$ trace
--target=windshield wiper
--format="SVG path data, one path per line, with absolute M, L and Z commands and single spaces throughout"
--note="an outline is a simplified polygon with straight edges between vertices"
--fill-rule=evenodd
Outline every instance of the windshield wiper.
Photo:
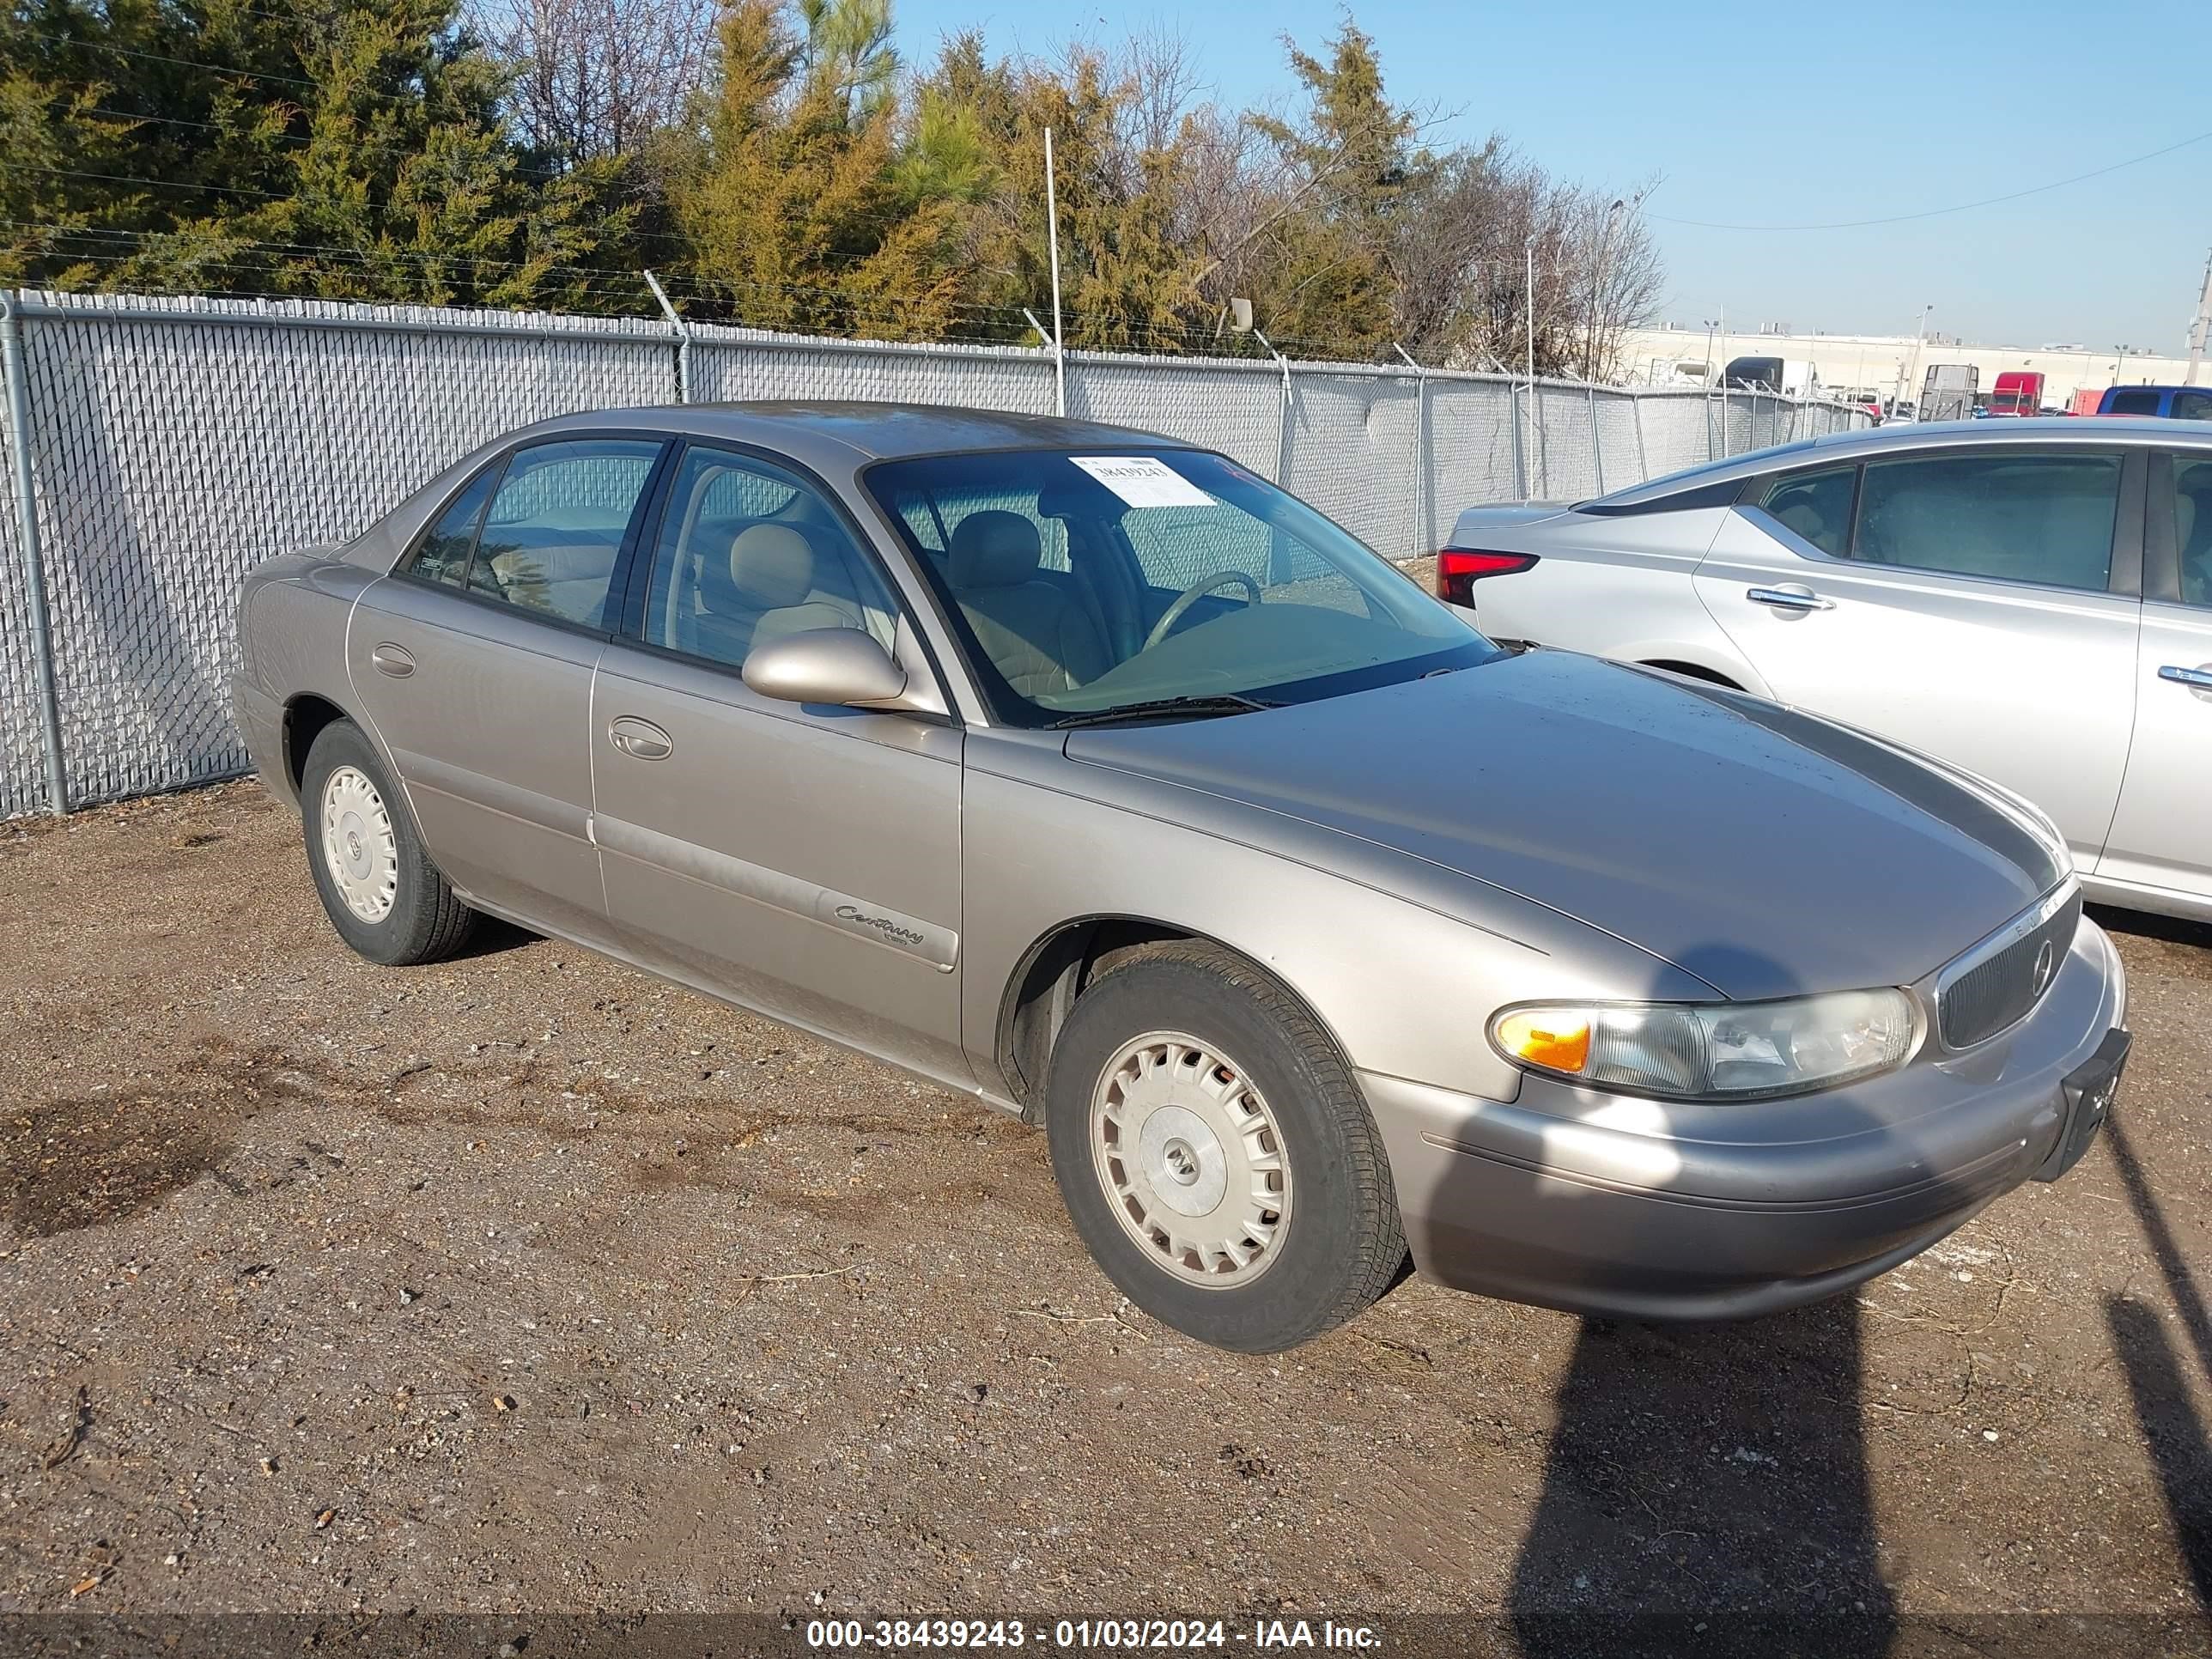
M 1065 729 L 1131 720 L 1180 717 L 1212 717 L 1263 710 L 1281 706 L 1278 703 L 1231 692 L 1227 694 L 1188 695 L 1075 713 L 1049 722 L 1048 729 Z

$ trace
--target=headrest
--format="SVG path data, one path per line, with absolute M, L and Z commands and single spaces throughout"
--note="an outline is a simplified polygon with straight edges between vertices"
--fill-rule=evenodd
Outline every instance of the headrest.
M 949 550 L 948 581 L 957 590 L 1017 586 L 1032 577 L 1042 561 L 1042 547 L 1036 526 L 1024 516 L 1006 510 L 981 510 L 965 516 L 952 532 Z
M 803 603 L 813 588 L 814 554 L 811 542 L 798 529 L 779 523 L 757 523 L 739 532 L 731 545 L 728 565 L 732 583 L 750 602 L 765 609 L 782 608 Z
M 2182 550 L 2190 550 L 2196 523 L 2203 509 L 2197 497 L 2191 494 L 2181 493 L 2177 495 L 2175 508 L 2177 547 Z

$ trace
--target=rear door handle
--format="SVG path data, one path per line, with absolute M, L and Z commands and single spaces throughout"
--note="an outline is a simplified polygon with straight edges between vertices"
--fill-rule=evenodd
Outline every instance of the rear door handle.
M 416 659 L 406 649 L 394 643 L 384 642 L 377 645 L 372 652 L 372 662 L 378 670 L 389 677 L 405 678 L 415 672 Z
M 2197 691 L 2212 691 L 2212 665 L 2192 667 L 2169 665 L 2160 666 L 2157 672 L 2160 679 L 2185 686 Z
M 1822 611 L 1835 609 L 1835 601 L 1815 594 L 1808 588 L 1796 583 L 1776 586 L 1753 586 L 1747 590 L 1746 598 L 1753 602 L 1771 607 L 1803 611 Z
M 672 754 L 672 738 L 660 727 L 639 717 L 624 715 L 613 718 L 608 728 L 608 738 L 617 748 L 635 759 L 658 761 Z

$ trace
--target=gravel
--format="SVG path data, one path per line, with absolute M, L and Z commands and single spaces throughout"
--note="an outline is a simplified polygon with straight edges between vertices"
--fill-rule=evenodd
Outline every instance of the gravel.
M 1482 1609 L 1526 1623 L 1561 1610 L 1848 1612 L 1877 1622 L 2055 1609 L 2189 1617 L 2212 1595 L 2212 1336 L 2203 1265 L 2212 1259 L 2212 931 L 2112 916 L 2133 981 L 2136 1054 L 2112 1131 L 2064 1182 L 2024 1188 L 1919 1261 L 1830 1304 L 1740 1327 L 1656 1328 L 1576 1319 L 1407 1283 L 1350 1327 L 1294 1354 L 1254 1359 L 1206 1350 L 1126 1308 L 1073 1241 L 1038 1136 L 988 1108 L 562 945 L 501 930 L 464 960 L 417 970 L 376 969 L 344 951 L 317 909 L 290 814 L 243 783 L 0 830 L 0 1185 L 9 1207 L 0 1266 L 0 1607 L 13 1610 L 690 1609 L 811 1617 L 848 1611 Z

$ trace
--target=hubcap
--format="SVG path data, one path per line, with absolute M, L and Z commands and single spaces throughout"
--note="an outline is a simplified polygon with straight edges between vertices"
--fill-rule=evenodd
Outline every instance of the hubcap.
M 390 814 L 375 784 L 365 773 L 351 766 L 340 766 L 328 776 L 322 793 L 320 816 L 323 846 L 328 873 L 349 912 L 365 922 L 380 922 L 391 913 L 397 896 L 396 842 Z
M 1092 1160 L 1110 1207 L 1128 1236 L 1165 1270 L 1190 1283 L 1210 1288 L 1232 1288 L 1252 1281 L 1279 1256 L 1291 1214 L 1291 1176 L 1276 1121 L 1260 1093 L 1238 1066 L 1210 1045 L 1182 1033 L 1152 1032 L 1126 1043 L 1103 1070 L 1090 1113 Z

